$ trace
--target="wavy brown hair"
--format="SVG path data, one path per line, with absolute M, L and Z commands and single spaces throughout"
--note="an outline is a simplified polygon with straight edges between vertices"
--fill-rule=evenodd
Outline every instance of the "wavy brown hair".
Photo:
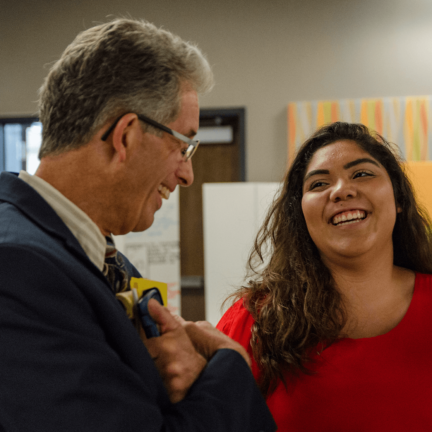
M 432 273 L 432 249 L 429 233 L 430 220 L 427 214 L 416 202 L 412 186 L 405 173 L 397 148 L 379 135 L 371 132 L 364 125 L 337 122 L 318 129 L 301 147 L 293 162 L 257 236 L 249 261 L 250 280 L 234 294 L 235 298 L 244 298 L 246 307 L 255 320 L 252 330 L 251 347 L 261 372 L 259 385 L 263 394 L 267 396 L 272 392 L 280 379 L 287 386 L 284 376 L 295 377 L 299 372 L 311 373 L 312 352 L 320 351 L 338 339 L 346 322 L 346 314 L 341 295 L 329 270 L 322 262 L 317 248 L 309 235 L 301 206 L 303 181 L 306 169 L 314 154 L 319 149 L 340 140 L 351 140 L 382 164 L 391 178 L 396 204 L 403 210 L 397 214 L 393 235 L 394 264 L 417 272 Z

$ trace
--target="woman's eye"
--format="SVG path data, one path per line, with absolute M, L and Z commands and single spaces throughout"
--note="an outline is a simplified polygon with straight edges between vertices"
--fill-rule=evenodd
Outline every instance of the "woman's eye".
M 312 190 L 323 186 L 324 184 L 325 186 L 325 183 L 321 181 L 317 181 L 313 183 L 312 183 L 309 189 L 310 190 Z
M 353 178 L 363 177 L 372 176 L 372 174 L 365 171 L 359 171 L 354 174 Z

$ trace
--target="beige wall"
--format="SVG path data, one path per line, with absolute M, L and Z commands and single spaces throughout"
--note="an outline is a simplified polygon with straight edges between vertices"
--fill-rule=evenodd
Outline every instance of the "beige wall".
M 109 16 L 128 16 L 145 18 L 199 44 L 207 54 L 214 68 L 217 84 L 213 92 L 202 100 L 202 107 L 247 107 L 247 177 L 249 181 L 279 181 L 286 167 L 286 106 L 289 101 L 319 99 L 432 94 L 432 1 L 428 0 L 125 0 L 0 0 L 0 115 L 28 115 L 36 112 L 37 90 L 47 72 L 46 65 L 55 60 L 77 33 L 97 22 L 106 21 Z

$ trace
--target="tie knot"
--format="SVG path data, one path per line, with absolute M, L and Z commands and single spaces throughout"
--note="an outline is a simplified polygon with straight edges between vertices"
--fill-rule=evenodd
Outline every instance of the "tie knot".
M 105 259 L 114 257 L 117 253 L 117 250 L 112 239 L 109 237 L 105 237 L 107 242 L 106 246 Z
M 128 289 L 128 283 L 129 279 L 127 270 L 125 264 L 124 260 L 120 252 L 118 252 L 115 246 L 113 241 L 111 237 L 106 237 L 107 244 L 106 248 L 104 270 L 103 268 L 103 273 L 107 278 L 113 292 L 116 293 L 124 291 Z

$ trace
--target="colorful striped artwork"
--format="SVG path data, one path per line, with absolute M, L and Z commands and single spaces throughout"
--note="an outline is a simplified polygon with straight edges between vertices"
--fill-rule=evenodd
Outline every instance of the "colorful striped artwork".
M 388 140 L 398 145 L 405 160 L 410 161 L 427 161 L 432 160 L 432 127 L 428 127 L 432 120 L 432 96 L 418 96 L 414 97 L 407 97 L 372 99 L 349 99 L 334 101 L 315 101 L 288 103 L 288 162 L 292 160 L 297 149 L 319 126 L 336 121 L 362 123 L 381 134 Z

